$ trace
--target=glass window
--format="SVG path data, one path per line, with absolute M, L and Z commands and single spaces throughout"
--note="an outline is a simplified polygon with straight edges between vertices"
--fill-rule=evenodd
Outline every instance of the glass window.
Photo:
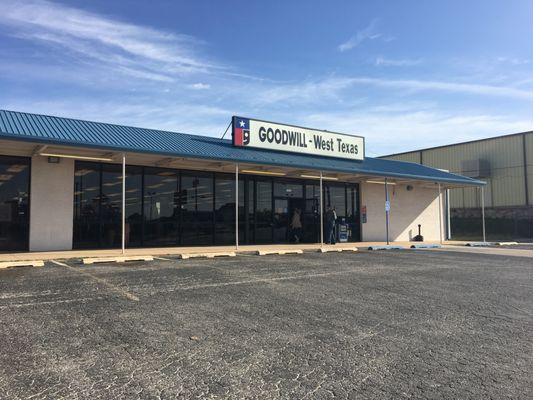
M 258 180 L 256 182 L 256 206 L 255 221 L 256 225 L 255 234 L 255 243 L 272 243 L 272 236 L 273 232 L 272 227 L 273 220 L 272 219 L 272 180 Z
M 360 240 L 360 225 L 359 216 L 358 195 L 358 185 L 347 185 L 347 212 L 346 221 L 349 227 L 348 234 L 348 240 L 356 242 Z
M 346 217 L 346 207 L 345 188 L 345 184 L 325 184 L 324 187 L 324 202 L 325 208 L 331 207 L 335 209 L 338 219 Z
M 246 243 L 251 244 L 255 242 L 255 237 L 254 233 L 255 227 L 255 223 L 254 198 L 255 200 L 254 192 L 254 180 L 250 177 L 245 177 L 245 200 L 246 211 L 244 217 L 246 238 L 245 239 Z
M 100 215 L 101 165 L 96 163 L 76 162 L 75 167 L 74 198 L 74 221 L 73 244 L 73 248 L 98 248 L 100 245 Z
M 213 178 L 212 174 L 187 172 L 182 174 L 181 180 L 180 193 L 182 226 L 181 227 L 181 243 L 185 245 L 213 244 L 214 203 L 213 194 Z
M 218 174 L 215 177 L 215 244 L 235 244 L 235 176 Z
M 307 243 L 315 243 L 320 242 L 320 186 L 315 184 L 308 184 L 306 187 L 306 194 L 305 207 L 303 211 L 303 241 Z
M 102 184 L 100 201 L 101 225 L 101 247 L 106 248 L 121 247 L 121 237 L 122 227 L 121 223 L 122 207 L 122 165 L 102 164 Z
M 122 166 L 118 165 L 92 163 L 87 162 L 75 162 L 74 221 L 73 248 L 116 248 L 121 246 L 122 222 Z M 126 170 L 126 246 L 141 245 L 142 229 L 141 217 L 142 213 L 142 167 L 128 166 Z
M 274 197 L 288 197 L 303 198 L 303 185 L 300 183 L 292 182 L 281 180 L 274 180 Z
M 29 197 L 30 161 L 28 158 L 0 156 L 0 251 L 27 250 L 29 239 Z
M 142 190 L 143 168 L 134 166 L 126 166 L 126 180 L 125 197 L 126 209 L 125 216 L 126 220 L 125 229 L 125 241 L 126 247 L 138 246 L 142 245 L 142 231 L 143 227 L 142 214 L 143 213 L 142 206 Z
M 179 224 L 178 172 L 174 170 L 151 168 L 145 168 L 144 181 L 144 240 L 143 244 L 146 246 L 158 246 L 177 245 L 179 234 L 178 228 Z

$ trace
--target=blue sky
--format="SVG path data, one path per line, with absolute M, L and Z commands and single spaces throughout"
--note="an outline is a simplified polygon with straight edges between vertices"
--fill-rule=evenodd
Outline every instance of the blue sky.
M 533 129 L 533 2 L 529 1 L 264 1 L 132 1 L 40 1 L 0 0 L 0 108 L 164 129 L 220 137 L 234 114 L 366 136 L 367 154 L 372 156 Z

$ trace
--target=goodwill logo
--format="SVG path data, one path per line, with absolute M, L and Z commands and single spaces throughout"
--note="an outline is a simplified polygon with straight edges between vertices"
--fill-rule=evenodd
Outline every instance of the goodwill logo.
M 253 147 L 274 150 L 344 158 L 355 160 L 364 160 L 364 139 L 361 137 L 299 127 L 239 117 L 233 117 L 233 145 Z

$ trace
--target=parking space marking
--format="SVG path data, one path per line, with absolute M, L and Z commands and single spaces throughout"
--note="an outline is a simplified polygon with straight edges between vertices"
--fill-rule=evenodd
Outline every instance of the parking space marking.
M 82 275 L 84 275 L 102 284 L 111 290 L 120 294 L 125 297 L 129 300 L 135 301 L 139 301 L 138 297 L 128 292 L 121 288 L 110 283 L 106 280 L 102 278 L 97 277 L 89 273 L 78 268 L 75 268 L 65 263 L 60 262 L 55 260 L 51 260 L 51 262 L 57 265 L 65 267 Z
M 306 274 L 287 276 L 267 278 L 260 278 L 244 280 L 215 283 L 192 285 L 193 286 L 177 287 L 169 290 L 165 290 L 162 292 L 183 291 L 194 290 L 208 288 L 224 287 L 225 286 L 242 285 L 258 283 L 271 283 L 281 281 L 316 278 L 339 275 L 355 273 L 359 271 L 353 270 L 343 270 L 345 271 L 340 271 L 321 273 Z
M 24 303 L 9 304 L 0 306 L 0 309 L 18 308 L 23 307 L 28 307 L 44 305 L 52 305 L 66 303 L 74 303 L 90 301 L 95 300 L 100 300 L 104 298 L 100 296 L 98 297 L 88 297 L 72 299 L 55 300 L 47 301 L 39 301 Z

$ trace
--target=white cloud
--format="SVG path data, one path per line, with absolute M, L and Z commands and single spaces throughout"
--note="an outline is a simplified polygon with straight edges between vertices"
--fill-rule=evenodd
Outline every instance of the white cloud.
M 392 59 L 381 57 L 377 57 L 375 61 L 375 65 L 378 66 L 382 66 L 386 67 L 390 66 L 395 67 L 402 67 L 419 65 L 422 61 L 421 59 Z
M 462 83 L 441 81 L 419 80 L 399 80 L 362 77 L 357 78 L 352 78 L 346 81 L 347 84 L 361 84 L 400 89 L 411 91 L 436 91 L 453 92 L 478 95 L 507 97 L 511 98 L 527 100 L 533 100 L 533 91 L 517 89 L 513 87 L 505 86 L 488 85 L 471 83 Z
M 498 57 L 496 60 L 500 63 L 510 64 L 515 66 L 531 64 L 531 60 L 527 59 L 520 58 L 514 57 Z
M 397 113 L 390 113 L 376 112 L 370 108 L 362 110 L 346 110 L 335 113 L 316 113 L 304 117 L 300 123 L 309 126 L 328 127 L 328 130 L 357 134 L 365 136 L 369 156 L 375 156 L 453 143 L 530 130 L 533 126 L 533 118 L 516 118 L 512 116 L 478 114 L 472 113 L 458 114 L 436 110 L 412 111 Z
M 349 78 L 335 77 L 330 77 L 322 80 L 308 81 L 299 83 L 270 85 L 255 93 L 253 100 L 260 103 L 264 103 L 268 104 L 279 103 L 283 101 L 296 101 L 300 103 L 315 103 L 338 98 L 337 94 L 342 90 L 351 86 L 351 81 Z
M 425 80 L 407 79 L 402 80 L 365 77 L 328 77 L 328 78 L 300 83 L 273 86 L 257 93 L 254 100 L 265 103 L 274 103 L 284 101 L 302 104 L 309 104 L 331 100 L 344 101 L 344 96 L 340 93 L 356 86 L 371 86 L 398 90 L 402 94 L 410 94 L 421 91 L 445 92 L 466 94 L 482 96 L 504 97 L 522 100 L 533 100 L 533 91 L 520 89 L 510 86 L 487 85 L 483 84 Z
M 220 137 L 230 120 L 233 110 L 215 106 L 192 104 L 176 100 L 169 104 L 164 98 L 137 96 L 126 101 L 119 102 L 112 99 L 107 100 L 80 98 L 74 98 L 50 100 L 18 99 L 2 102 L 2 108 L 13 110 L 21 110 L 41 114 L 119 124 L 193 134 Z
M 353 36 L 345 42 L 341 44 L 337 47 L 340 52 L 344 52 L 352 49 L 358 46 L 363 42 L 367 40 L 374 40 L 379 38 L 383 36 L 382 34 L 376 31 L 376 27 L 378 20 L 374 18 L 367 27 L 359 31 Z M 388 37 L 387 40 L 392 39 Z
M 205 90 L 210 89 L 211 85 L 209 84 L 199 82 L 197 83 L 196 83 L 189 85 L 189 87 L 195 90 Z
M 209 61 L 199 55 L 195 49 L 201 43 L 194 38 L 186 35 L 174 34 L 124 22 L 67 6 L 42 0 L 19 1 L 15 0 L 4 0 L 1 5 L 0 24 L 9 25 L 13 36 L 36 42 L 46 43 L 62 47 L 85 58 L 105 64 L 121 72 L 143 79 L 162 81 L 169 81 L 179 75 L 217 70 L 224 70 L 222 66 Z

